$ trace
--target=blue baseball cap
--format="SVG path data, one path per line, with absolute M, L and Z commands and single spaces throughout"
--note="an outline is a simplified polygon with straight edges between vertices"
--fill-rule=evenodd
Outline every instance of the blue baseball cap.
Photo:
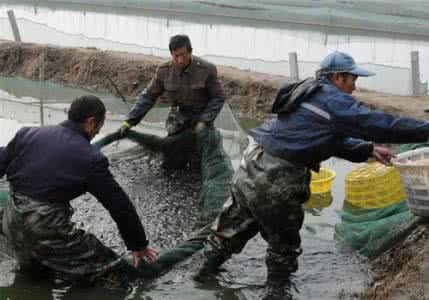
M 320 64 L 321 69 L 320 70 L 321 74 L 336 73 L 347 73 L 352 74 L 358 76 L 366 77 L 375 75 L 376 74 L 356 65 L 355 61 L 350 55 L 341 52 L 335 51 L 324 58 Z

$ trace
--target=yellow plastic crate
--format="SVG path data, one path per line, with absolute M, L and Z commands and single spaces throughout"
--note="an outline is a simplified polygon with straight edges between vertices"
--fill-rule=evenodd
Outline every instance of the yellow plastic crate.
M 320 173 L 312 172 L 312 179 L 310 184 L 311 196 L 310 198 L 304 205 L 305 208 L 324 208 L 329 206 L 332 202 L 331 188 L 334 178 L 335 180 L 336 173 L 332 170 L 325 168 L 321 168 L 319 172 Z
M 330 192 L 332 185 L 334 178 L 335 180 L 336 173 L 332 170 L 325 168 L 320 168 L 320 169 L 319 173 L 313 172 L 312 170 L 312 177 L 311 181 L 310 188 L 312 194 L 320 194 Z
M 327 193 L 316 194 L 312 194 L 310 198 L 307 202 L 304 203 L 304 208 L 324 208 L 329 207 L 332 203 L 333 200 L 331 192 L 327 192 Z
M 347 175 L 345 181 L 346 201 L 356 207 L 363 208 L 382 208 L 401 201 L 405 199 L 406 197 L 403 187 L 401 183 L 399 171 L 394 167 L 388 167 L 377 162 L 372 162 L 365 166 L 357 168 Z

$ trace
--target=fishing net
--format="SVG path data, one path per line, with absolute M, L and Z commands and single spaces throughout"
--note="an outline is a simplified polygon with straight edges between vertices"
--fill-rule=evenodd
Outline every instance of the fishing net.
M 229 185 L 231 181 L 233 170 L 231 162 L 222 145 L 222 138 L 220 132 L 214 128 L 207 128 L 196 134 L 198 136 L 196 146 L 197 152 L 201 154 L 200 171 L 201 169 L 202 183 L 199 198 L 200 214 L 198 227 L 202 227 L 214 220 L 214 219 L 219 212 L 229 195 Z M 127 138 L 139 144 L 147 147 L 147 149 L 157 152 L 165 153 L 173 151 L 181 151 L 180 146 L 187 147 L 188 136 L 194 134 L 187 130 L 179 134 L 162 138 L 157 136 L 131 130 L 122 138 Z M 94 143 L 95 146 L 101 148 L 121 139 L 118 132 L 115 132 Z M 177 141 L 181 142 L 177 148 Z
M 374 257 L 379 255 L 400 241 L 414 229 L 418 225 L 419 219 L 410 212 L 405 201 L 396 203 L 384 208 L 374 209 L 366 209 L 348 208 L 348 210 L 339 212 L 341 219 L 341 223 L 337 224 L 335 228 L 336 238 L 353 249 L 368 257 Z
M 147 278 L 155 278 L 167 272 L 178 263 L 188 258 L 203 248 L 206 240 L 211 231 L 210 230 L 211 223 L 196 231 L 190 238 L 175 246 L 174 248 L 161 251 L 158 258 L 156 262 L 152 263 L 153 264 L 143 263 L 138 269 L 140 277 Z M 131 258 L 127 258 L 129 267 L 132 265 Z
M 187 258 L 202 248 L 209 232 L 210 224 L 216 217 L 230 193 L 229 187 L 233 172 L 231 159 L 238 160 L 247 144 L 247 135 L 242 131 L 229 107 L 225 106 L 215 122 L 216 128 L 207 128 L 197 133 L 189 129 L 175 135 L 162 137 L 158 134 L 153 134 L 132 130 L 128 131 L 125 137 L 121 138 L 117 132 L 107 135 L 93 144 L 97 147 L 102 148 L 122 139 L 128 139 L 156 153 L 161 153 L 166 156 L 183 151 L 190 151 L 190 146 L 195 146 L 195 151 L 191 154 L 198 156 L 202 182 L 198 199 L 199 207 L 199 214 L 196 228 L 200 228 L 185 241 L 177 245 L 173 249 L 162 251 L 156 263 L 149 265 L 145 264 L 140 267 L 141 277 L 153 278 L 158 276 L 179 262 Z M 168 110 L 162 110 L 148 115 L 142 125 L 143 128 L 150 129 L 153 133 L 155 128 L 163 126 L 162 119 L 167 118 Z
M 243 151 L 247 147 L 248 141 L 247 136 L 239 125 L 229 106 L 225 105 L 215 122 L 215 128 L 207 128 L 197 133 L 189 129 L 173 136 L 165 136 L 164 122 L 168 117 L 169 108 L 156 108 L 151 110 L 137 130 L 129 130 L 124 138 L 132 141 L 156 153 L 161 153 L 166 156 L 179 151 L 189 151 L 190 143 L 196 141 L 193 155 L 198 155 L 202 182 L 198 198 L 199 208 L 199 214 L 195 228 L 200 228 L 190 238 L 171 249 L 161 252 L 159 257 L 155 264 L 140 266 L 141 277 L 153 278 L 166 271 L 177 263 L 187 258 L 199 250 L 203 248 L 206 238 L 210 232 L 210 224 L 215 218 L 230 194 L 230 184 L 233 172 L 233 161 L 237 165 Z M 95 142 L 96 147 L 103 148 L 121 139 L 118 132 L 114 132 Z M 116 153 L 115 158 L 119 158 Z
M 193 167 L 201 171 L 202 184 L 199 195 L 199 215 L 197 227 L 202 227 L 214 220 L 229 195 L 229 186 L 233 172 L 233 162 L 237 165 L 243 151 L 247 147 L 248 141 L 247 134 L 242 130 L 229 106 L 225 105 L 215 122 L 215 127 L 209 127 L 195 134 L 192 129 L 187 129 L 175 135 L 165 136 L 165 128 L 164 121 L 168 118 L 169 108 L 155 108 L 150 111 L 140 126 L 133 130 L 128 131 L 125 137 L 121 138 L 118 132 L 111 133 L 93 143 L 96 147 L 103 148 L 121 139 L 128 139 L 155 153 L 162 153 L 165 158 L 173 156 L 173 160 L 179 160 L 179 154 L 189 152 L 191 156 L 190 162 L 197 161 Z M 120 158 L 117 153 L 114 158 Z
M 429 141 L 425 143 L 415 144 L 404 144 L 400 146 L 398 152 L 401 153 L 412 150 L 416 150 L 416 149 L 429 147 Z

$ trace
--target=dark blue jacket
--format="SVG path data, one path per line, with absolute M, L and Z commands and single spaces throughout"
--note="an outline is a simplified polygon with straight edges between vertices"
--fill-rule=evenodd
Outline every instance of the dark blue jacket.
M 76 123 L 66 121 L 58 126 L 44 127 L 25 127 L 19 130 L 11 142 L 5 147 L 0 148 L 0 178 L 6 174 L 13 190 L 20 193 L 41 201 L 50 201 L 54 202 L 63 201 L 67 202 L 87 192 L 95 196 L 109 212 L 116 223 L 123 239 L 128 249 L 133 251 L 142 250 L 148 245 L 143 227 L 134 207 L 126 194 L 115 180 L 109 170 L 109 164 L 107 158 L 97 149 L 91 145 L 89 137 Z
M 303 163 L 311 167 L 316 166 L 322 161 L 334 156 L 346 159 L 355 162 L 362 162 L 367 160 L 372 154 L 373 147 L 371 142 L 380 143 L 417 143 L 427 141 L 429 136 L 429 123 L 409 118 L 396 117 L 382 112 L 371 111 L 363 104 L 350 95 L 339 90 L 325 78 L 320 80 L 321 87 L 291 112 L 279 113 L 276 118 L 267 122 L 255 130 L 255 140 L 270 152 L 274 154 L 294 161 Z M 294 96 L 292 92 L 290 98 Z

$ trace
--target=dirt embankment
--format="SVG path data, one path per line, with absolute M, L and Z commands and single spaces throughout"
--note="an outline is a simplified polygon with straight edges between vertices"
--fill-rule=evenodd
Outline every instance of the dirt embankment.
M 8 42 L 2 42 L 0 46 L 0 76 L 20 76 L 37 80 L 51 80 L 70 86 L 77 86 L 93 90 L 106 90 L 118 95 L 109 78 L 113 81 L 122 94 L 129 99 L 134 99 L 138 93 L 142 91 L 150 80 L 159 62 L 164 61 L 159 58 L 127 53 L 100 51 L 96 49 L 80 48 L 63 48 L 51 46 Z M 375 282 L 368 292 L 367 299 L 425 299 L 429 293 L 429 229 L 427 225 L 421 225 L 404 241 L 372 262 Z M 220 77 L 228 102 L 244 116 L 262 119 L 270 113 L 271 102 L 278 88 L 286 78 L 282 77 L 243 71 L 226 67 L 218 67 Z M 429 97 L 402 97 L 360 90 L 355 95 L 372 108 L 399 115 L 409 116 L 425 120 L 429 115 L 423 112 L 429 105 Z
M 0 76 L 20 76 L 36 80 L 52 80 L 70 86 L 77 86 L 97 91 L 106 90 L 118 95 L 111 81 L 116 85 L 122 95 L 131 100 L 135 98 L 149 82 L 158 64 L 165 60 L 157 57 L 119 52 L 103 51 L 91 48 L 69 48 L 32 44 L 8 42 L 0 42 Z M 278 88 L 288 78 L 284 77 L 246 71 L 241 71 L 235 68 L 218 66 L 218 71 L 228 102 L 244 116 L 253 118 L 262 119 L 270 113 L 271 102 Z M 429 97 L 402 97 L 360 90 L 356 92 L 356 96 L 374 109 L 379 109 L 396 114 L 412 116 L 418 118 L 425 118 L 429 116 L 422 111 L 429 106 Z
M 92 90 L 107 90 L 118 96 L 118 94 L 111 81 L 116 85 L 122 95 L 132 100 L 140 93 L 149 82 L 158 64 L 163 60 L 159 58 L 119 52 L 111 52 L 85 48 L 63 48 L 30 44 L 21 44 L 5 42 L 0 44 L 0 74 L 4 76 L 21 76 L 36 80 L 51 80 L 68 85 L 83 87 Z M 241 72 L 235 69 L 219 67 L 219 74 L 227 99 L 235 109 L 241 111 L 245 116 L 262 118 L 270 109 L 266 104 L 270 102 L 280 83 L 284 78 L 246 72 Z
M 374 285 L 368 290 L 367 299 L 411 299 L 416 300 L 429 299 L 429 223 L 422 225 L 415 230 L 402 242 L 372 261 L 372 269 L 374 273 Z

